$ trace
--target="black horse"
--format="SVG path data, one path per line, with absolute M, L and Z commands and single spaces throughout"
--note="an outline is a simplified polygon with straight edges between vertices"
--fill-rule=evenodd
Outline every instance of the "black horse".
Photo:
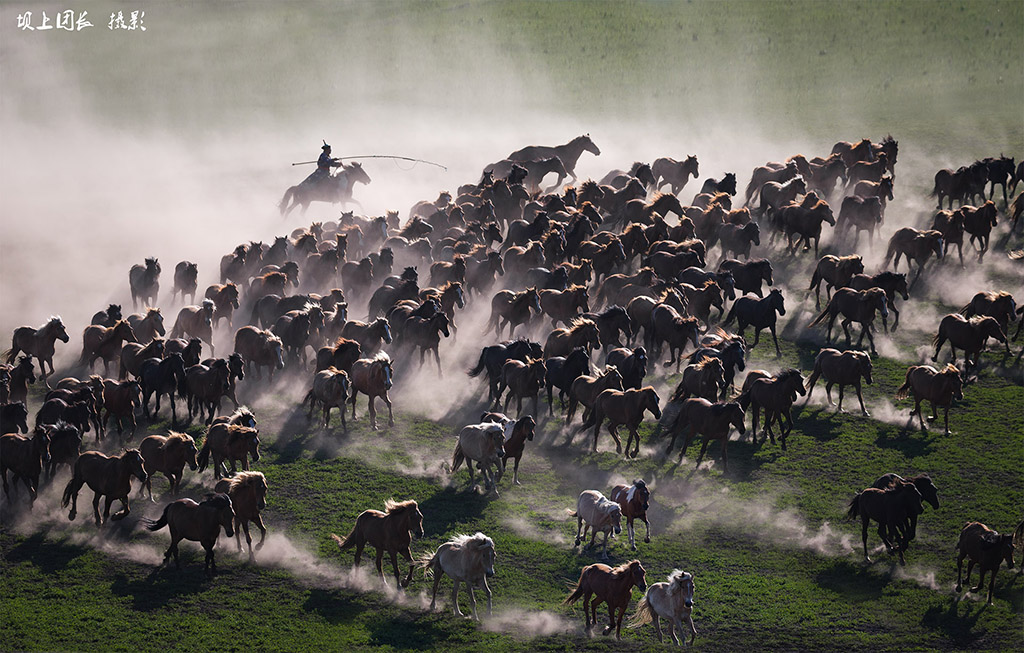
M 477 366 L 467 372 L 470 377 L 476 377 L 486 370 L 489 387 L 488 401 L 490 402 L 496 399 L 503 366 L 509 360 L 517 360 L 525 362 L 529 358 L 540 359 L 543 355 L 543 350 L 540 344 L 521 338 L 516 340 L 503 342 L 497 345 L 483 347 Z
M 148 405 L 150 396 L 155 393 L 156 397 L 152 418 L 155 419 L 160 408 L 160 399 L 163 394 L 169 395 L 169 401 L 172 412 L 172 424 L 176 424 L 175 391 L 181 397 L 185 397 L 187 391 L 184 359 L 180 353 L 175 353 L 163 359 L 155 358 L 150 358 L 143 361 L 140 370 L 140 379 L 143 397 L 143 411 L 148 420 L 151 416 Z
M 606 358 L 606 365 L 612 365 L 616 367 L 622 377 L 623 390 L 630 389 L 640 389 L 643 385 L 643 380 L 646 375 L 648 358 L 645 347 L 637 347 L 631 350 L 627 348 L 616 348 L 609 352 Z
M 546 371 L 545 382 L 549 404 L 549 415 L 553 415 L 553 388 L 558 387 L 560 400 L 564 402 L 573 382 L 581 375 L 590 374 L 590 364 L 589 353 L 584 347 L 577 347 L 566 357 L 556 357 L 548 358 L 545 362 Z

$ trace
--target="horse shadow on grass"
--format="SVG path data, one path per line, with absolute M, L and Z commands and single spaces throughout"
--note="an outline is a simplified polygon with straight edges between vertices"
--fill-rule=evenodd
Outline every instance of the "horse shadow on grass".
M 452 639 L 451 624 L 439 618 L 424 618 L 420 615 L 416 615 L 394 611 L 379 612 L 369 625 L 371 647 L 385 647 L 396 650 L 433 650 Z M 478 610 L 480 600 L 478 597 Z
M 444 534 L 459 525 L 477 520 L 493 500 L 493 495 L 486 495 L 470 491 L 463 480 L 458 487 L 446 487 L 443 491 L 435 493 L 428 499 L 419 504 L 420 512 L 431 517 L 424 524 L 424 535 L 428 537 L 434 535 Z
M 48 541 L 43 533 L 36 533 L 29 536 L 4 555 L 11 563 L 28 562 L 47 574 L 55 573 L 64 569 L 73 561 L 91 550 L 89 547 L 67 543 Z
M 971 601 L 962 601 L 957 598 L 952 598 L 945 607 L 938 605 L 930 607 L 924 614 L 921 621 L 922 626 L 943 632 L 956 648 L 965 649 L 977 648 L 977 642 L 986 633 L 974 631 L 978 620 L 985 612 L 988 606 L 983 603 L 975 603 Z
M 302 606 L 303 611 L 315 613 L 331 624 L 347 624 L 352 622 L 360 615 L 366 612 L 367 607 L 359 602 L 352 593 L 344 590 L 330 590 L 314 588 L 310 590 L 308 597 Z
M 911 459 L 931 454 L 935 449 L 935 440 L 939 435 L 931 431 L 921 432 L 916 426 L 916 418 L 913 427 L 909 424 L 901 428 L 885 428 L 879 429 L 879 434 L 874 443 L 879 447 L 883 449 L 896 449 L 906 457 Z
M 312 451 L 312 459 L 320 461 L 327 460 L 336 456 L 338 447 L 346 442 L 349 435 L 343 431 L 336 411 L 332 411 L 332 425 L 325 430 L 321 423 L 322 417 L 319 411 L 315 412 L 312 421 L 308 417 L 308 413 L 301 409 L 295 409 L 289 413 L 284 423 L 280 426 L 278 438 L 270 445 L 269 449 L 277 454 L 279 463 L 284 464 L 292 463 L 301 458 L 305 452 Z
M 171 602 L 186 596 L 198 594 L 209 588 L 210 580 L 201 566 L 202 558 L 181 551 L 182 567 L 179 571 L 173 567 L 160 566 L 154 569 L 146 576 L 138 579 L 132 579 L 121 573 L 116 575 L 111 585 L 111 590 L 116 596 L 131 597 L 133 609 L 143 612 L 149 612 L 165 608 Z

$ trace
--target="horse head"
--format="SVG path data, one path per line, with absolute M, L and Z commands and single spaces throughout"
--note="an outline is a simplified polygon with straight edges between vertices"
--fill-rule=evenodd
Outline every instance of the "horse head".
M 147 480 L 148 476 L 144 468 L 144 459 L 138 449 L 127 449 L 121 454 L 120 458 L 130 475 L 134 475 L 143 483 Z
M 52 316 L 46 326 L 46 330 L 54 334 L 56 338 L 66 343 L 69 342 L 69 336 L 64 325 L 61 318 L 58 316 Z
M 643 394 L 644 406 L 648 410 L 654 415 L 655 419 L 661 419 L 661 411 L 659 405 L 660 399 L 655 389 L 651 386 L 647 386 L 641 389 L 641 393 Z
M 591 140 L 589 133 L 573 139 L 583 147 L 583 150 L 591 153 L 597 156 L 601 154 L 600 150 L 596 144 Z
M 646 591 L 647 588 L 645 576 L 646 572 L 641 563 L 637 560 L 633 560 L 628 565 L 633 583 L 642 592 Z
M 23 355 L 18 358 L 18 364 L 17 368 L 26 379 L 29 384 L 35 384 L 36 378 L 34 371 L 33 360 L 31 355 Z
M 784 299 L 781 290 L 777 289 L 773 289 L 769 294 L 769 305 L 782 316 L 786 314 L 786 311 L 784 305 Z

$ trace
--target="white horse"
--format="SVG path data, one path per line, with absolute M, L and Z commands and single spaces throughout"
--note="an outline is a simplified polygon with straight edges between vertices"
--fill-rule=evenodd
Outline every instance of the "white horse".
M 498 495 L 495 477 L 492 466 L 498 470 L 502 470 L 502 461 L 504 454 L 505 427 L 501 424 L 488 422 L 465 426 L 459 433 L 459 439 L 453 454 L 451 473 L 454 475 L 465 459 L 470 476 L 470 484 L 474 482 L 473 462 L 475 461 L 484 479 L 486 492 L 492 490 Z
M 591 542 L 583 548 L 593 547 L 596 535 L 599 531 L 605 533 L 602 557 L 608 559 L 607 549 L 610 533 L 621 534 L 621 508 L 619 504 L 606 498 L 603 494 L 595 490 L 585 490 L 578 498 L 576 511 L 568 514 L 576 517 L 578 522 L 578 530 L 574 545 L 579 545 L 585 538 L 588 527 L 592 529 Z
M 659 618 L 667 619 L 670 635 L 674 643 L 680 645 L 676 633 L 685 640 L 682 619 L 686 618 L 691 634 L 689 645 L 693 644 L 696 634 L 691 614 L 695 587 L 692 574 L 676 569 L 669 574 L 668 581 L 650 585 L 645 595 L 638 605 L 637 610 L 629 624 L 629 628 L 637 628 L 653 621 L 659 642 L 664 642 Z
M 464 616 L 458 605 L 458 595 L 460 582 L 466 584 L 470 598 L 473 618 L 479 620 L 477 612 L 474 588 L 482 588 L 486 594 L 488 615 L 492 610 L 492 593 L 487 583 L 487 578 L 494 576 L 495 547 L 492 539 L 479 532 L 473 535 L 458 535 L 438 548 L 434 554 L 421 559 L 420 564 L 425 570 L 426 576 L 434 578 L 430 610 L 435 609 L 437 591 L 442 576 L 446 574 L 453 579 L 452 605 L 455 616 Z

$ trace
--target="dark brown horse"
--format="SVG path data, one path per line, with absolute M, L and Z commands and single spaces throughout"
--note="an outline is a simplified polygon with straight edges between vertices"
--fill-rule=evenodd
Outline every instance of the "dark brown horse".
M 831 154 L 839 156 L 848 168 L 859 161 L 869 161 L 873 160 L 872 144 L 870 139 L 865 138 L 856 143 L 841 141 L 836 143 L 831 150 Z
M 872 519 L 879 524 L 878 533 L 890 553 L 895 550 L 899 557 L 900 564 L 905 564 L 904 553 L 910 541 L 908 526 L 910 515 L 920 514 L 922 498 L 914 484 L 904 482 L 885 490 L 874 488 L 867 488 L 857 494 L 850 503 L 847 518 L 852 520 L 860 516 L 862 523 L 862 536 L 865 562 L 871 562 L 867 550 L 867 537 L 869 524 Z M 892 533 L 896 538 L 889 538 Z
M 138 342 L 145 344 L 165 335 L 165 329 L 162 314 L 159 308 L 146 307 L 146 313 L 135 313 L 131 314 L 126 318 L 135 333 Z
M 194 439 L 187 434 L 170 431 L 168 436 L 152 435 L 143 439 L 138 448 L 144 460 L 144 469 L 147 475 L 145 482 L 140 486 L 139 496 L 146 490 L 152 502 L 153 498 L 151 483 L 154 474 L 161 473 L 169 480 L 171 494 L 177 494 L 186 464 L 194 472 L 197 468 L 197 449 Z
M 885 260 L 882 266 L 884 269 L 894 257 L 894 271 L 898 271 L 898 265 L 901 255 L 906 257 L 909 270 L 912 259 L 918 264 L 919 268 L 911 287 L 917 282 L 929 257 L 934 253 L 939 260 L 943 258 L 944 241 L 941 232 L 933 230 L 921 231 L 907 227 L 898 229 L 890 239 Z
M 650 506 L 651 492 L 643 479 L 637 479 L 630 485 L 617 485 L 612 488 L 609 498 L 619 504 L 622 516 L 627 519 L 627 531 L 631 549 L 636 551 L 634 520 L 639 519 L 646 525 L 645 543 L 650 543 L 650 524 L 647 517 L 647 511 Z
M 567 356 L 574 348 L 583 347 L 589 352 L 600 347 L 600 333 L 596 324 L 590 319 L 578 317 L 572 319 L 568 328 L 559 328 L 551 331 L 545 343 L 544 350 L 545 358 L 560 356 Z
M 334 345 L 320 348 L 317 353 L 316 364 L 316 372 L 332 367 L 349 372 L 353 363 L 361 357 L 361 347 L 357 341 L 342 338 L 338 338 Z
M 504 453 L 495 483 L 500 483 L 510 458 L 514 460 L 513 484 L 521 485 L 518 479 L 518 468 L 525 449 L 526 442 L 534 439 L 536 426 L 536 422 L 532 415 L 528 415 L 516 420 L 510 420 L 504 424 L 506 435 L 503 445 Z
M 949 210 L 938 210 L 933 218 L 931 229 L 940 232 L 943 238 L 943 255 L 946 255 L 952 246 L 956 246 L 961 266 L 965 268 L 963 257 L 964 215 L 962 208 L 955 211 Z
M 671 194 L 678 195 L 690 178 L 697 178 L 699 174 L 699 165 L 696 155 L 691 155 L 682 161 L 667 157 L 659 158 L 652 163 L 651 168 L 655 181 L 653 190 L 658 191 L 666 184 L 671 185 Z
M 382 561 L 385 551 L 389 554 L 398 587 L 407 587 L 411 580 L 415 567 L 411 553 L 410 544 L 413 536 L 423 537 L 423 517 L 416 502 L 412 500 L 399 502 L 390 499 L 385 501 L 386 513 L 370 509 L 360 513 L 351 532 L 344 540 L 336 534 L 331 535 L 341 550 L 356 546 L 355 564 L 358 568 L 364 547 L 368 544 L 376 549 L 375 566 L 382 579 L 386 583 L 382 567 Z M 405 581 L 401 580 L 397 559 L 399 553 L 411 564 Z
M 865 290 L 871 288 L 881 288 L 886 294 L 888 308 L 895 316 L 892 328 L 893 332 L 897 329 L 899 321 L 899 313 L 894 303 L 897 293 L 905 300 L 909 300 L 909 290 L 905 274 L 888 271 L 884 271 L 874 275 L 859 274 L 852 276 L 849 285 L 854 290 Z M 885 330 L 889 330 L 887 318 L 883 315 L 883 326 Z
M 210 576 L 216 575 L 214 549 L 222 527 L 229 538 L 235 534 L 232 527 L 235 516 L 231 500 L 227 495 L 218 493 L 210 495 L 199 503 L 187 498 L 174 501 L 166 506 L 160 518 L 156 521 L 144 520 L 147 530 L 154 532 L 168 525 L 171 537 L 171 543 L 164 557 L 163 564 L 166 564 L 173 554 L 176 568 L 180 569 L 178 554 L 178 543 L 183 539 L 199 541 L 206 553 L 205 558 L 204 571 Z
M 668 427 L 673 436 L 666 451 L 666 455 L 671 451 L 679 434 L 689 428 L 689 432 L 685 435 L 679 457 L 681 462 L 690 443 L 700 434 L 704 435 L 700 452 L 695 466 L 699 467 L 709 443 L 713 440 L 721 441 L 723 469 L 727 470 L 727 443 L 731 427 L 735 427 L 741 436 L 745 433 L 744 422 L 744 410 L 740 404 L 735 402 L 721 403 L 714 403 L 702 398 L 691 398 L 683 401 L 675 422 Z
M 872 354 L 876 352 L 871 329 L 876 312 L 880 313 L 884 320 L 888 315 L 888 301 L 884 290 L 880 288 L 871 288 L 862 291 L 849 288 L 839 288 L 832 297 L 825 308 L 808 326 L 813 327 L 827 321 L 826 342 L 831 342 L 831 334 L 835 321 L 839 315 L 843 316 L 841 323 L 848 345 L 852 342 L 848 327 L 851 323 L 856 322 L 862 326 L 862 332 L 857 346 L 860 347 L 866 334 L 869 341 Z
M 585 424 L 588 420 L 589 416 L 595 402 L 600 393 L 607 389 L 623 390 L 623 379 L 616 366 L 608 365 L 605 370 L 596 376 L 582 375 L 576 378 L 570 387 L 569 400 L 565 420 L 566 425 L 572 424 L 578 403 L 584 406 L 583 418 Z
M 115 417 L 118 435 L 123 434 L 123 427 L 125 423 L 130 426 L 130 438 L 134 437 L 136 429 L 135 413 L 142 405 L 142 390 L 138 381 L 124 381 L 118 382 L 108 379 L 104 379 L 102 392 L 104 413 L 101 423 L 101 428 L 97 433 L 97 439 L 102 439 L 105 432 L 107 422 L 111 416 Z
M 861 388 L 862 377 L 868 384 L 872 384 L 872 363 L 869 355 L 859 351 L 847 351 L 841 352 L 831 348 L 825 348 L 820 351 L 815 360 L 814 368 L 807 382 L 807 391 L 806 400 L 810 399 L 813 388 L 819 377 L 824 378 L 826 385 L 826 393 L 829 405 L 834 405 L 831 396 L 832 385 L 839 385 L 839 401 L 837 409 L 843 413 L 842 404 L 845 386 L 854 385 L 862 412 L 866 417 L 869 413 L 864 406 Z
M 130 269 L 129 278 L 133 307 L 137 309 L 137 304 L 140 299 L 144 306 L 156 306 L 159 289 L 159 278 L 161 271 L 157 258 L 145 258 L 145 265 L 134 264 Z
M 9 370 L 9 390 L 7 402 L 20 402 L 27 407 L 28 384 L 35 384 L 36 379 L 31 355 L 22 355 L 17 359 L 17 364 L 12 366 Z
M 206 423 L 210 424 L 220 408 L 220 399 L 230 393 L 230 384 L 231 372 L 228 361 L 224 359 L 216 359 L 209 367 L 203 364 L 188 367 L 185 371 L 186 398 L 189 414 L 189 419 L 192 420 L 194 413 L 198 413 L 199 419 L 202 421 L 204 410 L 209 414 Z
M 986 572 L 991 572 L 987 603 L 991 606 L 996 575 L 1004 559 L 1009 569 L 1014 568 L 1014 534 L 1001 534 L 979 522 L 969 522 L 962 528 L 957 545 L 957 564 L 958 578 L 955 592 L 961 592 L 963 583 L 961 577 L 964 557 L 969 559 L 966 580 L 969 584 L 972 570 L 977 563 L 979 570 L 979 581 L 977 586 L 968 590 L 973 592 L 982 591 Z
M 825 255 L 819 259 L 811 280 L 808 293 L 813 289 L 815 293 L 816 303 L 816 308 L 820 307 L 820 298 L 819 293 L 821 281 L 825 282 L 827 299 L 831 299 L 831 292 L 833 288 L 841 288 L 849 285 L 853 276 L 864 272 L 863 260 L 860 255 L 854 255 L 839 257 L 832 255 Z
M 4 353 L 6 363 L 10 364 L 14 362 L 20 352 L 24 352 L 40 361 L 40 369 L 41 377 L 48 388 L 46 365 L 50 367 L 49 375 L 54 373 L 53 362 L 53 357 L 55 349 L 54 342 L 59 339 L 66 344 L 69 340 L 69 336 L 59 316 L 52 316 L 43 326 L 36 328 L 25 326 L 15 329 L 12 339 L 12 348 Z
M 609 624 L 601 634 L 607 635 L 615 628 L 617 642 L 621 640 L 621 622 L 632 595 L 632 589 L 634 585 L 642 591 L 646 591 L 645 570 L 639 561 L 634 560 L 613 569 L 607 565 L 600 563 L 587 566 L 582 571 L 576 586 L 571 594 L 565 599 L 564 604 L 572 605 L 582 597 L 588 636 L 596 623 L 596 607 L 603 602 L 607 602 L 609 617 Z
M 978 262 L 981 262 L 988 249 L 991 230 L 998 225 L 998 213 L 994 203 L 990 200 L 984 203 L 981 207 L 965 206 L 961 208 L 964 218 L 963 223 L 964 231 L 970 235 L 970 242 L 978 248 L 979 252 Z
M 214 477 L 219 479 L 223 474 L 223 463 L 225 459 L 230 465 L 232 474 L 236 473 L 236 461 L 240 461 L 243 470 L 249 471 L 248 458 L 251 454 L 254 463 L 260 461 L 258 429 L 241 425 L 215 422 L 209 428 L 202 448 L 197 456 L 198 472 L 204 472 L 212 457 Z
M 724 371 L 722 361 L 716 357 L 704 357 L 696 359 L 698 361 L 684 368 L 682 377 L 670 401 L 682 401 L 692 396 L 704 398 L 710 401 L 714 401 L 720 390 L 725 388 Z
M 513 359 L 507 360 L 502 367 L 501 378 L 494 405 L 496 409 L 502 393 L 507 387 L 508 391 L 504 405 L 504 412 L 507 412 L 511 400 L 514 396 L 517 401 L 517 419 L 522 413 L 522 399 L 527 398 L 533 398 L 532 415 L 538 415 L 539 397 L 545 383 L 546 370 L 543 359 L 533 359 L 527 358 L 525 362 Z
M 165 341 L 161 338 L 157 338 L 144 345 L 137 342 L 130 342 L 123 345 L 121 349 L 121 355 L 119 369 L 119 379 L 124 380 L 129 374 L 135 377 L 139 376 L 142 362 L 149 358 L 162 358 L 165 351 Z
M 896 399 L 904 399 L 913 394 L 915 408 L 910 412 L 911 419 L 916 414 L 919 418 L 921 431 L 926 430 L 920 404 L 922 400 L 927 399 L 932 403 L 932 420 L 937 419 L 936 410 L 937 406 L 944 406 L 945 434 L 949 435 L 948 415 L 952 400 L 963 400 L 963 381 L 959 370 L 950 363 L 941 372 L 930 366 L 910 366 L 907 371 L 904 384 L 896 391 Z
M 552 326 L 557 327 L 559 322 L 569 325 L 580 312 L 590 312 L 588 289 L 584 286 L 574 285 L 562 291 L 547 289 L 539 291 L 540 303 L 543 312 L 552 318 Z
M 808 207 L 806 200 L 800 204 L 794 203 L 786 205 L 779 209 L 776 219 L 786 236 L 789 250 L 794 253 L 799 245 L 803 242 L 805 251 L 810 248 L 811 240 L 814 240 L 814 252 L 817 257 L 822 228 L 822 224 L 826 222 L 831 226 L 835 226 L 836 222 L 830 206 L 825 200 L 819 200 Z M 794 244 L 794 235 L 798 237 Z
M 773 268 L 770 261 L 766 259 L 758 259 L 742 262 L 735 259 L 727 259 L 719 264 L 718 273 L 730 273 L 733 277 L 735 289 L 747 293 L 752 293 L 763 298 L 762 281 L 770 287 L 773 285 Z
M 571 176 L 572 182 L 576 183 L 575 167 L 584 150 L 600 156 L 600 150 L 590 138 L 588 133 L 577 137 L 565 144 L 558 146 L 531 146 L 515 151 L 506 158 L 510 161 L 517 162 L 533 161 L 546 158 L 557 157 L 562 162 L 566 175 Z M 560 187 L 566 176 L 561 174 L 552 187 Z
M 765 412 L 765 421 L 764 432 L 774 445 L 776 439 L 771 428 L 772 421 L 777 421 L 780 429 L 780 441 L 782 448 L 786 450 L 786 439 L 793 429 L 792 406 L 799 395 L 806 395 L 804 378 L 798 370 L 789 368 L 772 377 L 765 378 L 760 370 L 751 370 L 738 401 L 744 409 L 749 405 L 753 407 L 752 439 L 756 441 L 759 412 L 763 408 Z
M 213 326 L 216 327 L 219 323 L 221 319 L 226 319 L 229 328 L 233 328 L 233 312 L 239 308 L 239 293 L 237 285 L 231 281 L 226 284 L 215 284 L 208 287 L 205 292 L 205 298 L 214 302 L 215 308 L 213 316 Z
M 656 355 L 661 353 L 662 344 L 667 344 L 670 352 L 670 359 L 662 364 L 667 367 L 675 363 L 677 374 L 681 366 L 682 355 L 687 343 L 691 343 L 695 349 L 698 345 L 697 337 L 700 329 L 700 324 L 696 317 L 682 317 L 669 304 L 658 304 L 653 309 L 651 315 L 651 336 L 650 340 Z
M 321 405 L 323 410 L 324 428 L 329 428 L 330 412 L 335 406 L 339 409 L 344 433 L 347 433 L 347 425 L 345 415 L 345 410 L 349 392 L 350 383 L 347 372 L 331 367 L 315 373 L 312 387 L 303 400 L 302 404 L 309 403 L 309 410 L 308 419 L 312 420 L 313 411 L 317 403 Z
M 700 286 L 695 286 L 682 282 L 678 287 L 684 292 L 687 302 L 687 310 L 688 314 L 699 319 L 706 325 L 710 325 L 710 312 L 712 307 L 719 309 L 719 319 L 724 315 L 724 302 L 722 290 L 716 281 L 709 280 Z
M 0 477 L 2 477 L 4 495 L 12 504 L 7 478 L 8 469 L 13 473 L 12 481 L 17 489 L 18 480 L 23 482 L 30 495 L 30 510 L 36 498 L 40 475 L 43 469 L 50 461 L 49 445 L 50 445 L 49 431 L 44 426 L 36 426 L 31 438 L 11 433 L 0 436 Z
M 843 199 L 839 214 L 836 220 L 836 238 L 843 238 L 851 228 L 855 230 L 852 248 L 856 248 L 862 231 L 868 232 L 869 242 L 873 247 L 873 238 L 882 221 L 883 206 L 879 198 L 874 196 L 866 198 L 851 196 Z
M 782 293 L 779 289 L 773 289 L 764 299 L 755 299 L 747 297 L 740 297 L 734 303 L 725 321 L 721 326 L 726 327 L 735 319 L 738 324 L 739 335 L 743 335 L 748 324 L 755 328 L 755 338 L 751 348 L 755 347 L 758 343 L 761 329 L 768 328 L 772 334 L 777 353 L 777 357 L 781 356 L 776 333 L 776 313 L 780 316 L 785 315 L 784 299 Z
M 112 327 L 101 327 L 97 325 L 91 325 L 85 328 L 83 335 L 83 350 L 79 362 L 85 365 L 91 370 L 93 364 L 97 358 L 102 359 L 104 363 L 104 374 L 109 376 L 109 364 L 113 361 L 119 361 L 123 342 L 137 342 L 134 332 L 127 321 L 121 320 Z
M 82 435 L 76 427 L 65 422 L 59 422 L 53 426 L 47 427 L 50 440 L 49 450 L 50 454 L 50 459 L 48 467 L 48 477 L 52 480 L 55 476 L 59 465 L 66 465 L 71 469 L 80 454 Z
M 228 479 L 222 479 L 215 487 L 215 491 L 229 496 L 234 510 L 234 527 L 237 549 L 241 553 L 240 531 L 244 531 L 246 537 L 250 562 L 254 564 L 255 560 L 249 526 L 249 522 L 254 522 L 261 532 L 260 539 L 255 548 L 256 552 L 262 548 L 267 531 L 260 514 L 260 510 L 265 509 L 268 486 L 265 476 L 261 472 L 251 471 L 243 471 Z
M 389 414 L 388 423 L 390 427 L 394 426 L 392 403 L 388 394 L 393 384 L 393 370 L 391 358 L 385 352 L 380 352 L 372 358 L 359 359 L 353 363 L 350 373 L 351 390 L 352 420 L 356 419 L 355 407 L 359 393 L 367 394 L 371 429 L 377 431 L 375 400 L 380 396 L 387 406 Z
M 1003 291 L 978 292 L 968 304 L 958 312 L 962 315 L 969 318 L 976 315 L 993 317 L 998 323 L 1003 333 L 1009 336 L 1009 328 L 1017 310 L 1016 302 L 1010 293 Z
M 189 302 L 194 302 L 197 285 L 198 268 L 196 263 L 188 261 L 181 261 L 175 267 L 174 278 L 171 298 L 173 302 L 176 295 L 180 293 L 183 302 L 187 294 L 190 297 Z
M 77 514 L 77 497 L 83 485 L 87 484 L 94 492 L 93 502 L 95 521 L 97 528 L 108 519 L 112 502 L 116 499 L 122 502 L 122 510 L 111 517 L 116 522 L 129 514 L 130 510 L 128 499 L 131 491 L 131 477 L 135 476 L 144 484 L 148 477 L 144 467 L 144 459 L 138 449 L 129 449 L 114 457 L 109 457 L 101 453 L 92 451 L 81 454 L 75 463 L 73 469 L 73 476 L 65 488 L 61 504 L 63 508 L 71 505 L 69 520 L 74 521 Z M 99 511 L 99 503 L 101 496 L 106 496 L 102 522 Z
M 239 354 L 245 362 L 246 372 L 251 364 L 256 366 L 256 380 L 262 379 L 262 367 L 268 367 L 271 381 L 275 370 L 284 369 L 283 345 L 280 339 L 269 331 L 261 330 L 251 326 L 245 326 L 236 331 L 234 343 L 235 353 Z
M 968 319 L 957 313 L 951 313 L 942 318 L 937 334 L 932 342 L 936 349 L 931 361 L 937 362 L 939 351 L 948 339 L 951 352 L 952 362 L 956 364 L 956 348 L 964 349 L 965 365 L 977 367 L 980 361 L 980 356 L 990 336 L 1005 344 L 1006 354 L 1010 354 L 1007 336 L 994 318 L 987 316 L 976 316 Z
M 521 324 L 527 324 L 531 316 L 531 310 L 539 315 L 542 311 L 539 294 L 536 288 L 531 288 L 518 293 L 507 290 L 502 290 L 496 293 L 492 299 L 491 306 L 491 315 L 488 321 L 488 332 L 492 329 L 499 338 L 505 325 L 509 325 L 509 338 L 514 337 L 515 328 Z
M 629 430 L 625 451 L 627 457 L 637 457 L 639 450 L 640 440 L 638 428 L 643 419 L 645 411 L 650 411 L 656 420 L 661 418 L 661 411 L 659 407 L 660 399 L 653 387 L 647 386 L 638 390 L 630 389 L 622 391 L 609 389 L 601 392 L 595 401 L 589 420 L 584 423 L 580 430 L 586 430 L 589 426 L 594 425 L 594 441 L 592 450 L 596 452 L 599 432 L 604 420 L 608 419 L 608 429 L 616 444 L 616 453 L 622 453 L 622 445 L 617 433 L 619 426 L 625 425 Z M 630 453 L 630 445 L 635 438 L 636 443 L 632 453 Z

